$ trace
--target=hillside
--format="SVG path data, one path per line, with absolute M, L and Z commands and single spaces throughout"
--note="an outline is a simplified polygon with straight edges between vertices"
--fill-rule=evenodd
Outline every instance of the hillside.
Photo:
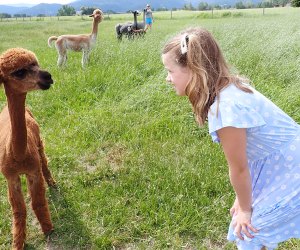
M 129 10 L 136 9 L 140 9 L 144 8 L 149 1 L 151 5 L 154 9 L 163 7 L 170 8 L 182 8 L 184 4 L 184 0 L 154 0 L 150 1 L 144 0 L 139 1 L 133 0 L 118 0 L 120 1 L 112 0 L 104 0 L 99 3 L 99 1 L 91 0 L 79 0 L 81 1 L 76 1 L 71 3 L 70 5 L 74 7 L 76 9 L 80 9 L 80 7 L 85 6 L 90 6 L 99 7 L 103 10 L 106 11 L 111 10 L 117 12 L 125 12 Z
M 174 8 L 181 8 L 187 3 L 191 3 L 195 7 L 199 4 L 200 0 L 194 0 L 190 1 L 184 0 L 143 0 L 139 1 L 133 0 L 101 0 L 103 1 L 95 0 L 77 0 L 79 1 L 74 1 L 67 4 L 73 7 L 78 11 L 82 7 L 94 7 L 101 8 L 105 12 L 109 11 L 118 12 L 125 12 L 129 10 L 137 9 L 141 9 L 145 7 L 147 3 L 150 3 L 153 9 L 162 8 L 164 7 L 169 9 Z M 63 6 L 60 4 L 39 4 L 32 7 L 0 5 L 0 13 L 7 13 L 12 15 L 17 14 L 24 14 L 32 16 L 36 16 L 40 14 L 48 15 L 56 15 L 58 9 Z M 234 5 L 238 0 L 203 0 L 203 2 L 207 2 L 209 4 L 221 4 Z M 254 3 L 261 2 L 258 0 L 253 0 Z
M 109 11 L 118 12 L 126 12 L 129 10 L 137 9 L 141 9 L 145 7 L 147 3 L 150 3 L 153 9 L 165 7 L 166 8 L 182 8 L 184 4 L 184 0 L 154 0 L 150 1 L 144 0 L 140 1 L 132 0 L 105 0 L 101 1 L 95 0 L 81 0 L 77 1 L 70 2 L 70 6 L 74 7 L 77 12 L 82 7 L 92 7 L 101 8 L 105 12 Z M 32 7 L 18 7 L 6 5 L 0 5 L 0 13 L 7 13 L 12 15 L 17 14 L 24 14 L 34 16 L 41 14 L 48 15 L 46 16 L 52 15 L 56 15 L 57 11 L 63 6 L 60 4 L 46 4 L 42 3 L 44 4 L 39 4 Z
M 6 13 L 12 15 L 25 11 L 30 8 L 26 7 L 22 7 L 12 6 L 4 5 L 0 5 L 0 13 Z
M 54 16 L 56 15 L 58 11 L 62 6 L 61 4 L 48 4 L 42 3 L 44 4 L 39 4 L 30 8 L 26 9 L 21 12 L 18 13 L 21 14 L 25 14 L 31 16 L 36 16 L 40 14 L 43 14 L 47 16 Z

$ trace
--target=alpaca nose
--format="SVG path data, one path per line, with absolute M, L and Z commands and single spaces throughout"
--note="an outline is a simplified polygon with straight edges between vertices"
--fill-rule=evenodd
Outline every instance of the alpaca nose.
M 40 78 L 44 81 L 50 84 L 54 84 L 53 83 L 52 77 L 50 73 L 46 71 L 40 71 Z

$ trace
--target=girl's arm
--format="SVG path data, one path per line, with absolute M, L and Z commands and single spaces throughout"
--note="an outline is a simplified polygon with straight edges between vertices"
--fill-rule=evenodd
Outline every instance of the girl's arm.
M 248 165 L 246 150 L 246 145 L 247 141 L 246 134 L 246 129 L 242 128 L 226 127 L 217 131 L 218 136 L 220 139 L 223 149 L 226 158 L 229 166 L 229 174 L 231 183 L 235 191 L 237 198 L 239 208 L 234 226 L 236 235 L 241 239 L 243 239 L 241 232 L 243 232 L 249 239 L 254 237 L 249 233 L 249 229 L 254 232 L 258 231 L 252 227 L 251 223 L 252 207 L 251 208 L 252 200 L 252 196 L 251 177 L 249 172 Z

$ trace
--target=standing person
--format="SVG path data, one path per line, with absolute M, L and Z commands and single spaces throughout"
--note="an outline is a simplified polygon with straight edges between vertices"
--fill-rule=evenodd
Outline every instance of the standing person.
M 146 5 L 145 14 L 146 20 L 145 20 L 146 22 L 146 26 L 144 30 L 145 31 L 149 30 L 148 29 L 149 27 L 151 31 L 152 27 L 152 23 L 154 22 L 154 20 L 151 8 L 149 4 Z
M 279 243 L 292 238 L 300 238 L 300 126 L 270 100 L 250 86 L 245 79 L 231 74 L 228 66 L 216 41 L 207 30 L 200 28 L 190 28 L 177 35 L 166 44 L 162 52 L 162 61 L 168 73 L 166 80 L 174 85 L 176 93 L 181 96 L 187 95 L 192 105 L 198 124 L 203 125 L 208 119 L 209 132 L 214 142 L 220 142 L 229 166 L 229 172 L 230 180 L 236 195 L 236 199 L 230 211 L 232 218 L 228 234 L 228 239 L 236 242 L 238 249 L 242 250 L 271 249 L 275 249 Z

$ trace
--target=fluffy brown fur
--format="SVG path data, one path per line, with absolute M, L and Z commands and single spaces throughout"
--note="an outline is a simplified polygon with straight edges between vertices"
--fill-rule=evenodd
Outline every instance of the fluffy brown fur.
M 8 196 L 12 208 L 13 220 L 13 240 L 12 249 L 23 249 L 26 236 L 26 208 L 21 188 L 20 175 L 25 174 L 27 179 L 28 190 L 30 195 L 32 208 L 36 216 L 39 221 L 44 234 L 50 234 L 53 230 L 48 204 L 45 195 L 45 190 L 44 179 L 50 187 L 56 185 L 48 168 L 46 158 L 42 141 L 40 137 L 39 127 L 32 114 L 25 106 L 26 95 L 28 91 L 42 89 L 49 89 L 53 81 L 49 73 L 40 69 L 36 56 L 30 51 L 20 48 L 6 50 L 0 57 L 0 84 L 3 84 L 8 104 L 0 114 L 0 170 L 7 180 L 8 188 Z

